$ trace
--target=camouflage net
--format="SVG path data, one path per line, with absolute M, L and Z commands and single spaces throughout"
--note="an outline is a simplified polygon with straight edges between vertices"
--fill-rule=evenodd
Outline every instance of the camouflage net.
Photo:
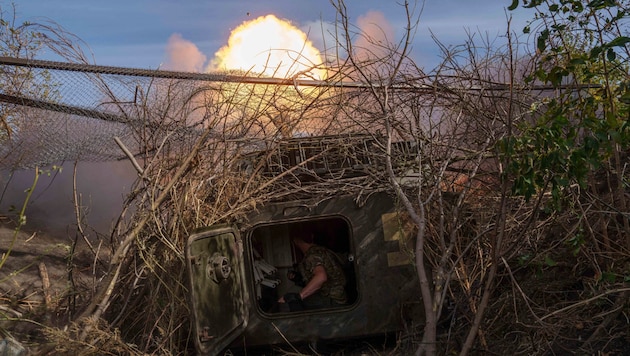
M 245 123 L 234 133 L 239 117 L 273 111 L 275 116 L 267 118 L 275 130 L 284 135 L 320 134 L 327 131 L 326 127 L 313 128 L 303 121 L 299 129 L 288 117 L 291 111 L 306 103 L 312 103 L 312 98 L 304 98 L 298 87 L 319 86 L 326 83 L 293 79 L 282 80 L 247 76 L 243 73 L 229 74 L 205 74 L 122 68 L 2 57 L 0 61 L 0 125 L 0 169 L 23 169 L 69 161 L 107 161 L 125 158 L 121 145 L 135 155 L 150 155 L 164 145 L 168 145 L 170 150 L 180 151 L 187 149 L 209 124 L 220 125 L 219 121 L 213 121 L 207 106 L 225 100 L 239 114 L 231 115 L 215 133 L 223 139 L 243 140 L 246 136 L 262 138 L 277 137 L 277 133 L 264 132 L 269 128 L 260 127 L 256 130 L 248 130 Z M 185 104 L 174 109 L 170 104 L 178 99 Z M 272 107 L 271 100 L 284 103 L 282 107 Z M 253 148 L 262 148 L 259 143 Z
M 1 74 L 2 92 L 0 98 L 3 104 L 0 108 L 4 126 L 0 138 L 3 142 L 0 148 L 0 168 L 7 169 L 28 168 L 73 160 L 98 161 L 117 159 L 124 155 L 115 143 L 114 136 L 137 151 L 137 144 L 130 126 L 139 124 L 138 118 L 132 117 L 133 113 L 125 107 L 107 104 L 117 99 L 123 102 L 132 101 L 135 88 L 143 86 L 141 78 L 133 83 L 125 83 L 124 76 L 89 72 L 71 71 L 64 67 L 54 68 L 51 61 L 40 67 L 27 65 L 26 61 L 7 59 L 3 62 Z

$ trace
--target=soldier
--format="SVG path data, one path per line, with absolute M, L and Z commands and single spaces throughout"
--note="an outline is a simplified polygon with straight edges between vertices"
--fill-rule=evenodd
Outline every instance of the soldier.
M 304 236 L 299 235 L 292 237 L 293 244 L 305 255 L 298 267 L 298 272 L 289 273 L 289 279 L 302 288 L 298 292 L 288 293 L 277 301 L 288 304 L 291 311 L 303 309 L 314 309 L 341 306 L 347 304 L 346 285 L 346 277 L 343 271 L 339 258 L 330 250 L 313 242 L 312 234 Z

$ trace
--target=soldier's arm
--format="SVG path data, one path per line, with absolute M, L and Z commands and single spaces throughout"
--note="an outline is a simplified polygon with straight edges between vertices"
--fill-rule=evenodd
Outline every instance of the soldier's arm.
M 322 286 L 328 279 L 327 273 L 322 265 L 317 265 L 313 270 L 313 276 L 308 282 L 304 288 L 300 292 L 300 298 L 304 299 L 310 296 L 319 290 Z

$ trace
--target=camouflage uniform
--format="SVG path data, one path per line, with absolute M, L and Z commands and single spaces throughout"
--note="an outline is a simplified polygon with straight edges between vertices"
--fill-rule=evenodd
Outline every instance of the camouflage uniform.
M 309 248 L 298 267 L 299 271 L 303 277 L 305 284 L 314 276 L 313 272 L 316 266 L 323 265 L 327 275 L 327 280 L 318 292 L 323 297 L 329 299 L 332 303 L 330 306 L 347 304 L 347 297 L 345 289 L 346 283 L 346 278 L 339 260 L 333 252 L 324 247 L 315 245 Z M 304 299 L 305 304 L 315 295 Z

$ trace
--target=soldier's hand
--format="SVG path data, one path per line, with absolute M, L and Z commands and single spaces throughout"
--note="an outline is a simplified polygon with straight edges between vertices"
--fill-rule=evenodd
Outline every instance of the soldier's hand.
M 286 303 L 301 302 L 302 300 L 299 293 L 287 293 L 280 299 L 283 299 Z

